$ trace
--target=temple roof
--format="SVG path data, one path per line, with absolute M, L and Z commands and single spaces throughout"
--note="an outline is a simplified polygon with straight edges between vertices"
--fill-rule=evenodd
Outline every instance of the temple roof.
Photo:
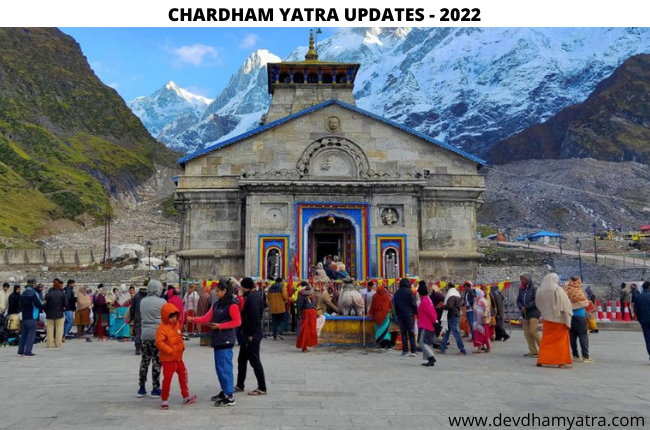
M 405 126 L 369 112 L 352 105 L 336 100 L 329 100 L 321 103 L 248 131 L 242 134 L 218 143 L 191 154 L 186 155 L 178 160 L 178 164 L 183 168 L 186 162 L 190 161 L 217 150 L 272 129 L 288 122 L 319 110 L 329 106 L 336 105 L 346 109 L 365 116 L 410 134 L 430 143 L 461 156 L 482 166 L 486 164 L 484 160 L 462 150 L 454 146 L 436 140 L 427 135 Z

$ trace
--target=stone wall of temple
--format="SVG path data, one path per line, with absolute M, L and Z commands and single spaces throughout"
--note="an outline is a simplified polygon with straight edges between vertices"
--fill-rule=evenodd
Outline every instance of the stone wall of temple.
M 346 103 L 354 105 L 355 101 L 353 96 L 351 87 L 342 85 L 340 86 L 309 84 L 296 84 L 291 86 L 275 88 L 272 101 L 267 115 L 266 122 L 271 122 L 284 117 L 308 108 L 316 104 L 329 100 L 339 100 Z
M 477 175 L 476 163 L 462 157 L 410 134 L 361 114 L 356 113 L 336 105 L 332 105 L 283 124 L 261 134 L 255 135 L 187 162 L 184 175 L 179 177 L 179 188 L 194 187 L 193 177 L 200 176 L 219 177 L 222 182 L 228 177 L 239 177 L 246 172 L 267 172 L 271 170 L 294 170 L 305 150 L 315 141 L 329 136 L 333 136 L 347 139 L 360 147 L 367 158 L 369 168 L 375 172 L 397 172 L 403 175 L 417 171 L 427 170 L 432 174 Z M 224 182 L 224 186 L 230 185 Z

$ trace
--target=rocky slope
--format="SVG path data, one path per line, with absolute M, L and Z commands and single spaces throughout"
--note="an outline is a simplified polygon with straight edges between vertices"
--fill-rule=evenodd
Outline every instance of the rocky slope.
M 561 224 L 563 231 L 591 231 L 591 225 L 595 222 L 599 229 L 617 228 L 621 227 L 623 231 L 634 230 L 650 221 L 650 166 L 633 162 L 612 162 L 589 159 L 566 159 L 562 160 L 526 160 L 503 165 L 484 167 L 480 172 L 486 176 L 485 204 L 478 214 L 478 223 L 504 228 L 508 226 L 521 228 L 527 223 L 535 227 L 554 230 L 557 223 Z
M 503 141 L 492 147 L 488 154 L 488 160 L 497 164 L 526 159 L 569 158 L 576 157 L 615 161 L 636 161 L 646 163 L 650 163 L 650 55 L 638 55 L 627 60 L 609 77 L 598 84 L 593 93 L 582 103 L 565 108 L 544 123 L 534 126 Z
M 101 218 L 108 198 L 137 200 L 139 186 L 155 173 L 154 163 L 172 166 L 177 155 L 153 139 L 139 120 L 114 90 L 102 84 L 92 71 L 78 44 L 70 37 L 53 28 L 1 28 L 0 33 L 0 198 L 3 208 L 0 212 L 0 236 L 10 242 L 27 242 L 51 221 L 59 219 Z
M 585 100 L 599 82 L 608 77 L 623 61 L 636 54 L 650 52 L 650 28 L 343 28 L 331 37 L 318 43 L 320 59 L 362 63 L 356 80 L 355 93 L 359 107 L 412 127 L 431 136 L 463 148 L 478 155 L 484 155 L 493 144 L 509 136 L 548 119 L 563 108 Z M 226 88 L 204 115 L 200 123 L 190 130 L 183 127 L 188 119 L 181 116 L 178 120 L 183 126 L 170 125 L 170 130 L 183 130 L 179 133 L 167 133 L 159 138 L 175 149 L 191 152 L 223 138 L 224 134 L 236 134 L 255 126 L 268 105 L 265 69 L 244 66 L 231 80 Z M 267 51 L 256 51 L 248 62 L 252 65 L 265 63 L 264 58 L 273 56 Z M 302 60 L 307 47 L 300 47 L 290 55 L 287 60 Z M 146 126 L 156 133 L 143 117 Z

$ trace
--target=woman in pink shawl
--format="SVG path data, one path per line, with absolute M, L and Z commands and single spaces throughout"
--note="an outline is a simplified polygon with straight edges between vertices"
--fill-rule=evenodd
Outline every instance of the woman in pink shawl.
M 169 287 L 167 294 L 167 302 L 175 305 L 178 310 L 179 310 L 180 316 L 179 322 L 181 327 L 184 329 L 185 315 L 183 303 L 180 297 L 180 295 L 174 287 Z
M 476 289 L 476 297 L 474 303 L 473 331 L 474 331 L 473 343 L 476 348 L 475 353 L 482 353 L 481 347 L 485 347 L 485 353 L 490 352 L 490 306 L 485 297 L 485 293 L 481 289 Z

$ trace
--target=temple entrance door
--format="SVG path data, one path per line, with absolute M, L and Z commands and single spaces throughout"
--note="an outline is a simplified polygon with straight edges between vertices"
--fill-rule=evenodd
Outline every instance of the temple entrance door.
M 323 262 L 328 255 L 343 255 L 344 233 L 314 233 L 315 247 L 315 263 Z
M 309 266 L 315 265 L 319 262 L 323 262 L 327 255 L 338 255 L 340 259 L 345 265 L 350 276 L 355 277 L 357 272 L 356 261 L 357 250 L 355 249 L 356 237 L 356 232 L 350 221 L 342 218 L 331 216 L 326 216 L 314 220 L 309 230 L 309 247 L 308 262 Z

